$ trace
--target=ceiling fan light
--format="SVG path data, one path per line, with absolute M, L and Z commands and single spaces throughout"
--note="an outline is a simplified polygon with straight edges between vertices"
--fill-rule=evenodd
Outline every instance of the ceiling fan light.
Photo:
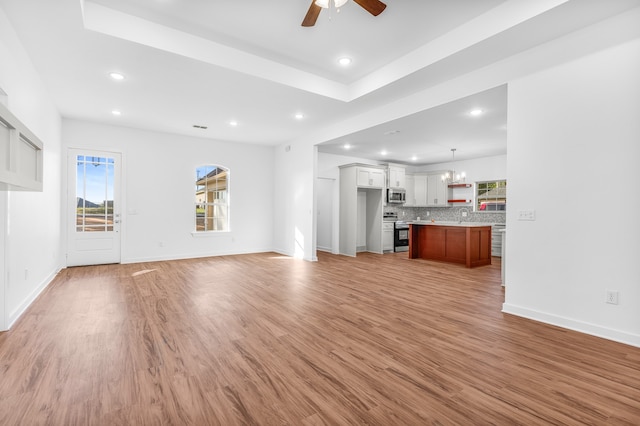
M 339 8 L 343 6 L 349 0 L 334 0 L 334 4 L 336 8 Z
M 322 8 L 329 8 L 329 0 L 316 0 L 315 3 L 318 6 Z

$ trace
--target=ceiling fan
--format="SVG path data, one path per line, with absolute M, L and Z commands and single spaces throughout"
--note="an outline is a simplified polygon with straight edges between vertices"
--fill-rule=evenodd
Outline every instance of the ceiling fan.
M 324 8 L 328 8 L 330 0 L 313 0 L 302 23 L 302 26 L 307 27 L 314 26 L 321 10 Z M 353 1 L 373 15 L 377 16 L 386 8 L 386 4 L 378 0 L 355 0 Z M 346 0 L 335 0 L 334 3 L 338 8 L 346 2 Z

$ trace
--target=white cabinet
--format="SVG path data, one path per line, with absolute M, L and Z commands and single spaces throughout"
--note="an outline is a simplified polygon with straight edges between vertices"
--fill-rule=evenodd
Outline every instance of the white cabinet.
M 23 191 L 43 191 L 43 143 L 16 117 L 0 102 L 0 190 Z
M 415 206 L 427 206 L 427 175 L 420 175 L 416 174 L 414 177 L 414 194 Z
M 383 222 L 383 251 L 394 251 L 394 222 Z
M 446 181 L 443 181 L 442 176 L 443 173 L 431 174 L 415 174 L 413 177 L 413 194 L 414 206 L 443 207 L 448 206 L 448 196 L 449 190 Z M 408 193 L 407 198 L 412 197 Z
M 357 186 L 362 187 L 367 187 L 384 188 L 384 170 L 366 167 L 357 167 Z
M 501 257 L 503 252 L 502 249 L 503 240 L 503 236 L 501 231 L 506 228 L 506 224 L 492 224 L 492 234 L 491 255 L 494 256 Z
M 360 251 L 366 251 L 383 254 L 383 209 L 385 174 L 386 166 L 379 166 L 354 163 L 340 166 L 340 200 L 339 209 L 340 213 L 339 232 L 339 252 L 344 255 L 355 256 Z
M 442 174 L 431 174 L 427 176 L 427 205 L 432 206 L 448 206 L 448 186 L 445 180 L 442 179 Z
M 416 206 L 415 193 L 415 180 L 413 175 L 406 174 L 405 177 L 405 181 L 406 201 L 404 206 Z
M 387 183 L 389 188 L 400 188 L 404 189 L 406 184 L 406 178 L 405 167 L 390 164 L 388 167 L 388 181 Z

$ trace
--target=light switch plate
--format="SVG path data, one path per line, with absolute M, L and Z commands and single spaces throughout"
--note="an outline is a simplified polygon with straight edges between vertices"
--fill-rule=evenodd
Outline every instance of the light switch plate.
M 519 210 L 518 213 L 518 220 L 523 221 L 535 221 L 535 210 Z

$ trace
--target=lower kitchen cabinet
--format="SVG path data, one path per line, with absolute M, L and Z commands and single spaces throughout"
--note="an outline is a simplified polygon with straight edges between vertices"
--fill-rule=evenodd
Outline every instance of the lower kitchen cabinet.
M 492 227 L 492 236 L 491 255 L 493 256 L 502 257 L 502 234 L 499 230 L 505 229 L 506 225 L 504 224 L 494 224 Z
M 394 251 L 394 222 L 383 222 L 383 251 Z

